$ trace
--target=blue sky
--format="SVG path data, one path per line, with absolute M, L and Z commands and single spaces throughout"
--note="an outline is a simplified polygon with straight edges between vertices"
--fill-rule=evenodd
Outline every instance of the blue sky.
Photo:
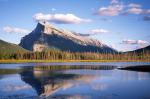
M 0 39 L 10 42 L 18 44 L 22 37 L 34 29 L 37 23 L 37 20 L 45 20 L 50 22 L 58 27 L 63 28 L 80 33 L 86 34 L 90 34 L 91 38 L 97 39 L 105 43 L 110 46 L 111 46 L 120 51 L 125 51 L 132 50 L 143 47 L 149 45 L 150 41 L 150 0 L 0 0 Z

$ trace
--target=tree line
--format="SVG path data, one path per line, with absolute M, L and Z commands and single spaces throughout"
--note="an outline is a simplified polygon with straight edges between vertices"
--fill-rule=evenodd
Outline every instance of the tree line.
M 3 59 L 8 59 L 25 60 L 150 60 L 150 51 L 144 51 L 139 53 L 135 52 L 123 53 L 98 53 L 94 52 L 96 53 L 90 52 L 67 52 L 63 51 L 51 50 L 52 51 L 36 52 L 20 52 L 22 51 L 15 53 L 0 53 L 0 57 L 1 61 Z

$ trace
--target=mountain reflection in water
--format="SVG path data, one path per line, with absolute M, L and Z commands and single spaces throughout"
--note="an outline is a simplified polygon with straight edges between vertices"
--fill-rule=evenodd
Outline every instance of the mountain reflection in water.
M 150 85 L 149 87 L 150 79 L 150 73 L 146 73 L 130 71 L 121 70 L 117 70 L 115 66 L 29 66 L 27 67 L 21 67 L 20 69 L 16 70 L 3 70 L 3 74 L 0 75 L 0 97 L 2 94 L 2 90 L 6 89 L 9 87 L 11 87 L 11 91 L 10 88 L 9 89 L 9 91 L 5 91 L 4 90 L 3 95 L 7 97 L 4 98 L 9 98 L 6 96 L 14 96 L 14 99 L 18 99 L 19 98 L 15 98 L 17 93 L 19 96 L 24 97 L 20 99 L 37 99 L 41 98 L 56 99 L 89 99 L 123 99 L 121 98 L 130 99 L 136 99 L 149 98 L 149 94 L 148 93 L 150 90 Z M 11 82 L 10 83 L 11 79 L 15 80 L 10 76 L 12 75 L 16 77 L 14 78 L 17 78 L 15 83 Z M 27 93 L 22 96 L 18 91 L 22 92 L 23 93 Z M 25 83 L 22 85 L 16 85 L 21 82 Z M 4 78 L 7 81 L 2 82 Z M 6 95 L 7 92 L 12 94 Z M 15 92 L 15 89 L 19 90 Z M 24 90 L 28 90 L 28 94 L 26 91 Z M 5 82 L 6 84 L 3 83 Z
M 95 78 L 95 75 L 88 75 L 70 74 L 66 74 L 62 72 L 64 71 L 60 72 L 59 70 L 77 69 L 95 69 L 110 70 L 116 68 L 113 66 L 95 66 L 97 67 L 89 66 L 85 66 L 87 67 L 81 66 L 71 66 L 71 69 L 70 66 L 36 66 L 38 67 L 22 68 L 22 72 L 20 72 L 21 78 L 22 80 L 32 86 L 36 91 L 39 96 L 42 96 L 47 97 L 51 95 L 55 92 L 59 90 L 60 88 L 65 89 L 74 86 L 73 80 L 80 81 L 84 82 L 83 81 L 88 83 L 90 80 Z M 103 88 L 103 86 L 94 86 L 95 90 L 96 89 L 100 87 Z M 71 81 L 68 81 L 69 80 Z

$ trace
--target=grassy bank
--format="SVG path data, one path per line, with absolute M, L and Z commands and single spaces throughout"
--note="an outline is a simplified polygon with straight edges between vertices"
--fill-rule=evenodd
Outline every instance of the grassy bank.
M 16 60 L 12 59 L 14 60 L 0 60 L 0 63 L 34 63 L 47 62 L 150 62 L 150 60 Z

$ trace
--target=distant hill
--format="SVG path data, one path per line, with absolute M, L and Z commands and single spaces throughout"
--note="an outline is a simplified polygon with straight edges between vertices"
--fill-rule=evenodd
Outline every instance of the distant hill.
M 6 54 L 4 53 L 9 54 L 19 52 L 27 52 L 29 51 L 23 48 L 18 45 L 6 42 L 7 41 L 0 40 L 0 54 Z
M 131 52 L 135 52 L 139 53 L 143 52 L 150 51 L 150 44 L 149 46 L 142 48 L 132 51 L 128 51 Z
M 135 50 L 137 52 L 150 51 L 150 44 L 149 46 L 139 49 Z
M 117 52 L 116 50 L 97 40 L 89 38 L 67 30 L 56 28 L 56 27 L 52 25 L 47 22 L 39 22 L 34 30 L 30 33 L 24 37 L 22 39 L 19 45 L 28 50 L 33 51 L 38 51 L 40 52 L 46 48 L 51 49 L 55 49 L 63 51 L 78 52 L 97 52 L 104 53 L 102 52 L 112 53 Z

